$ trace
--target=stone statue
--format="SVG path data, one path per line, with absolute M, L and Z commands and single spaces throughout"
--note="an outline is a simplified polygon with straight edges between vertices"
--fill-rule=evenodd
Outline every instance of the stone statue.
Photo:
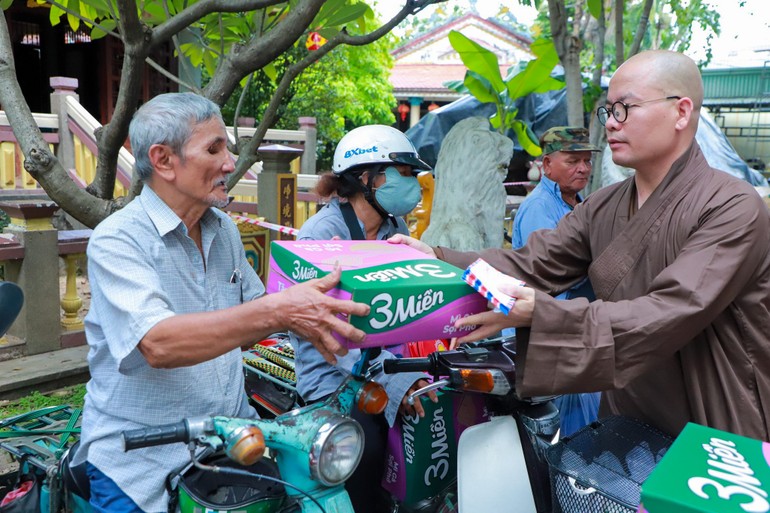
M 435 190 L 429 225 L 420 239 L 433 246 L 439 245 L 462 251 L 477 250 L 490 247 L 502 247 L 503 243 L 506 192 L 503 184 L 513 152 L 513 143 L 511 139 L 491 130 L 488 119 L 483 117 L 470 117 L 459 122 L 452 128 L 443 140 L 435 168 Z

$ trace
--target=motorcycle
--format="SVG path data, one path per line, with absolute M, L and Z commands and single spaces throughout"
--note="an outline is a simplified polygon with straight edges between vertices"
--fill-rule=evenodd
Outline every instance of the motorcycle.
M 368 379 L 369 360 L 376 354 L 376 349 L 364 351 L 353 373 L 326 400 L 285 413 L 272 419 L 244 419 L 220 416 L 185 419 L 172 424 L 125 431 L 123 437 L 126 450 L 179 442 L 188 444 L 191 457 L 190 465 L 168 476 L 167 486 L 177 492 L 178 501 L 169 510 L 185 513 L 237 511 L 271 513 L 294 511 L 305 513 L 354 513 L 344 483 L 358 465 L 363 451 L 363 430 L 350 414 L 356 406 L 365 413 L 380 414 L 389 400 L 382 386 Z M 42 490 L 31 511 L 90 513 L 88 482 L 83 469 L 68 465 L 79 435 L 80 410 L 65 405 L 30 412 L 0 421 L 0 446 L 19 460 L 22 474 Z M 9 282 L 0 282 L 0 337 L 8 329 L 21 309 L 24 299 L 18 286 Z
M 434 376 L 431 384 L 411 394 L 407 401 L 412 402 L 433 389 L 484 395 L 490 420 L 466 427 L 459 437 L 457 456 L 457 494 L 460 513 L 479 511 L 509 511 L 514 504 L 518 513 L 543 513 L 552 511 L 549 470 L 545 455 L 546 449 L 558 441 L 559 431 L 559 413 L 553 402 L 554 396 L 536 397 L 519 397 L 515 390 L 516 369 L 515 364 L 516 338 L 496 338 L 462 345 L 456 350 L 436 352 L 422 358 L 405 358 L 384 361 L 383 368 L 385 373 L 422 371 Z M 516 330 L 519 338 L 528 336 L 527 330 Z
M 193 466 L 201 471 L 244 477 L 244 470 L 202 463 L 198 447 L 208 448 L 202 454 L 223 453 L 237 464 L 248 467 L 256 464 L 268 453 L 277 466 L 277 475 L 263 474 L 246 474 L 250 478 L 267 480 L 283 485 L 287 500 L 279 500 L 268 511 L 300 511 L 304 513 L 330 512 L 354 513 L 344 484 L 356 468 L 361 458 L 363 447 L 363 430 L 349 415 L 355 406 L 369 414 L 381 414 L 387 403 L 387 395 L 380 385 L 367 379 L 365 374 L 372 351 L 366 350 L 357 366 L 358 371 L 349 376 L 332 395 L 323 401 L 291 411 L 271 419 L 243 419 L 219 416 L 187 419 L 171 424 L 123 432 L 124 446 L 127 450 L 180 442 L 188 444 Z M 205 499 L 188 500 L 184 489 L 179 503 L 183 513 L 192 510 L 185 507 L 200 502 L 206 508 L 221 509 L 221 505 L 205 503 Z
M 396 424 L 388 430 L 384 444 L 384 467 L 380 483 L 384 492 L 377 500 L 388 502 L 379 504 L 385 511 L 406 513 L 434 513 L 455 511 L 456 437 L 460 427 L 453 418 L 454 410 L 463 409 L 465 418 L 475 423 L 482 420 L 481 406 L 467 404 L 445 394 L 438 394 L 438 403 L 426 400 L 422 402 L 426 418 L 404 414 L 399 415 Z M 287 334 L 275 334 L 271 338 L 261 341 L 244 352 L 245 386 L 249 397 L 261 415 L 277 416 L 284 412 L 302 407 L 302 400 L 297 393 L 294 369 L 294 353 Z M 390 352 L 399 356 L 422 354 L 445 348 L 442 339 L 405 344 L 388 348 Z M 382 372 L 381 361 L 370 366 L 369 373 L 373 377 Z M 409 476 L 404 472 L 406 461 L 411 463 Z M 427 479 L 421 477 L 425 472 L 435 474 Z

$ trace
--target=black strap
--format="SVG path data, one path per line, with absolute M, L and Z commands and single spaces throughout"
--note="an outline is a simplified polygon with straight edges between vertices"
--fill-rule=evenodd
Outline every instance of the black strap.
M 347 203 L 340 203 L 340 209 L 351 236 L 351 240 L 365 240 L 365 237 L 358 222 L 358 219 L 351 204 L 346 202 Z

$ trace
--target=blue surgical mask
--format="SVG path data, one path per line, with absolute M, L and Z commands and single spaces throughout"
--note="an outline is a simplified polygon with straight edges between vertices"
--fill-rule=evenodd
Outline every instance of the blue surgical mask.
M 421 191 L 419 183 L 416 177 L 412 176 L 402 176 L 395 167 L 387 167 L 385 171 L 386 182 L 380 187 L 376 189 L 374 195 L 375 199 L 382 209 L 394 216 L 404 216 L 413 210 L 421 199 Z

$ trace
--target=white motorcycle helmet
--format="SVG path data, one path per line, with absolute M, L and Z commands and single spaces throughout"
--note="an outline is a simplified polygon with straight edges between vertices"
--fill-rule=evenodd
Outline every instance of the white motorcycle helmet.
M 416 175 L 417 170 L 431 170 L 431 166 L 420 158 L 414 146 L 405 134 L 395 128 L 384 125 L 369 125 L 353 129 L 342 138 L 336 148 L 333 159 L 332 169 L 334 174 L 338 175 L 361 166 L 383 164 L 403 164 L 413 166 Z

